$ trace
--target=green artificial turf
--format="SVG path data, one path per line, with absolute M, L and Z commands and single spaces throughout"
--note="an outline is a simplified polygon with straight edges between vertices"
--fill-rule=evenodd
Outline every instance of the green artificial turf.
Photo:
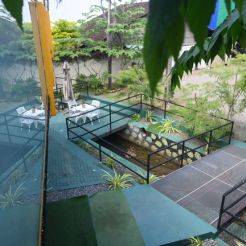
M 81 196 L 83 197 L 74 198 L 51 203 L 47 204 L 46 235 L 46 246 L 81 246 L 83 245 L 88 246 L 92 246 L 97 245 L 94 231 L 91 218 L 91 214 L 87 196 Z
M 90 199 L 91 210 L 92 212 L 93 222 L 96 234 L 98 245 L 103 246 L 140 246 L 145 245 L 134 218 L 128 204 L 124 194 L 121 190 L 116 190 L 118 191 L 113 191 L 101 193 L 96 194 L 95 196 Z

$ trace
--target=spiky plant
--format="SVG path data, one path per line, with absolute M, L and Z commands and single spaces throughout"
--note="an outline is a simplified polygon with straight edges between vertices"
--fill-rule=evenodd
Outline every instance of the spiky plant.
M 132 115 L 134 116 L 131 117 L 131 120 L 137 122 L 141 120 L 141 115 L 136 113 Z
M 123 175 L 117 174 L 115 170 L 114 169 L 114 174 L 112 175 L 109 173 L 105 171 L 104 170 L 105 174 L 102 176 L 107 179 L 106 180 L 109 186 L 109 189 L 112 190 L 120 189 L 125 188 L 129 188 L 131 186 L 132 182 L 132 175 L 125 173 Z
M 112 169 L 116 166 L 116 162 L 110 157 L 109 156 L 107 157 L 103 160 L 103 164 Z
M 196 237 L 191 237 L 190 240 L 190 246 L 202 246 L 202 240 Z
M 150 174 L 149 179 L 149 184 L 153 183 L 159 180 L 159 177 L 153 174 Z M 142 177 L 146 177 L 146 173 L 143 171 L 139 169 L 138 168 L 138 172 Z M 138 182 L 141 184 L 147 184 L 147 181 L 144 179 L 142 179 Z
M 23 194 L 24 188 L 23 189 L 23 184 L 20 184 L 14 191 L 11 186 L 10 186 L 8 191 L 6 193 L 2 194 L 0 194 L 0 208 L 4 209 L 7 208 L 19 206 L 22 202 L 21 203 L 21 198 Z
M 146 112 L 145 116 L 145 120 L 148 122 L 153 123 L 154 119 L 154 115 L 152 111 L 148 109 Z
M 160 134 L 163 133 L 179 133 L 180 131 L 174 126 L 174 122 L 173 121 L 168 119 L 168 120 L 163 121 L 159 127 L 158 125 L 158 129 Z

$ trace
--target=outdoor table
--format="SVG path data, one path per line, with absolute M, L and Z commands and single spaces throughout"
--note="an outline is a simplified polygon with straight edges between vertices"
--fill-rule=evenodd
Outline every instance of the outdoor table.
M 83 104 L 83 107 L 81 104 L 77 106 L 71 108 L 71 111 L 75 114 L 81 114 L 85 113 L 89 111 L 91 111 L 95 109 L 96 109 L 96 107 L 92 105 L 88 104 Z
M 45 121 L 45 111 L 40 109 L 34 109 L 36 110 L 31 109 L 27 111 L 22 114 L 24 117 L 29 119 L 33 119 L 36 129 L 37 127 L 38 120 L 39 121 Z

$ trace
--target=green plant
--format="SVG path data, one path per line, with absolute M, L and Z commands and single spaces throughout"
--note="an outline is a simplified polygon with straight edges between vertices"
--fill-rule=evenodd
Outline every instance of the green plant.
M 190 240 L 190 246 L 202 246 L 202 240 L 196 237 L 191 237 Z
M 153 123 L 154 117 L 154 115 L 152 111 L 148 109 L 146 112 L 145 116 L 145 120 L 148 122 Z
M 159 180 L 159 177 L 153 174 L 150 174 L 149 179 L 149 184 L 153 183 Z M 146 177 L 146 173 L 142 170 L 138 169 L 138 172 L 141 176 Z M 147 181 L 144 179 L 142 179 L 138 182 L 141 184 L 147 184 Z
M 141 120 L 141 115 L 136 113 L 131 117 L 131 120 L 137 122 Z
M 106 180 L 109 186 L 109 189 L 112 190 L 125 188 L 129 188 L 131 186 L 132 180 L 132 175 L 125 173 L 123 175 L 117 174 L 115 170 L 114 169 L 114 174 L 112 175 L 109 173 L 105 171 L 104 170 L 105 174 L 102 176 L 107 179 Z
M 164 121 L 158 126 L 158 129 L 160 134 L 163 133 L 177 133 L 181 132 L 174 126 L 174 121 L 173 121 L 169 119 L 168 119 Z
M 14 190 L 13 191 L 11 184 L 9 188 L 9 189 L 6 193 L 2 194 L 0 194 L 0 208 L 4 209 L 7 208 L 19 206 L 22 202 L 21 203 L 21 198 L 23 194 L 24 188 L 23 189 L 23 184 L 21 184 Z
M 103 160 L 103 164 L 112 169 L 114 169 L 115 165 L 116 167 L 116 162 L 110 157 L 108 156 Z

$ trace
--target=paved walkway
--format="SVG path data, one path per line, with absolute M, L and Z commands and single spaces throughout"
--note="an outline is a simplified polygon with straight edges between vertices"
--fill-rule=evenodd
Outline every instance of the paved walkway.
M 98 160 L 72 142 L 67 139 L 66 135 L 66 131 L 65 116 L 59 112 L 57 116 L 52 118 L 50 123 L 49 142 L 49 149 L 48 172 L 48 191 L 55 191 L 62 190 L 103 183 L 105 182 L 102 177 L 103 173 L 102 169 L 106 169 Z
M 243 144 L 239 147 L 237 142 L 237 145 L 230 145 L 211 154 L 166 176 L 153 184 L 151 185 L 162 193 L 200 217 L 209 223 L 215 226 L 217 225 L 222 196 L 224 192 L 228 190 L 246 177 L 246 145 Z M 228 203 L 246 193 L 246 185 L 232 194 L 226 201 Z M 245 200 L 241 202 L 246 202 Z

